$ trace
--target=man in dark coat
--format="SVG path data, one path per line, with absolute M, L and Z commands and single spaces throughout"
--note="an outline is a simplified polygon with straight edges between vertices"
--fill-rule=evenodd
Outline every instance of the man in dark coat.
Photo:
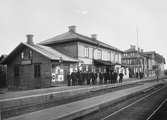
M 103 84 L 103 73 L 101 71 L 99 74 L 100 84 Z
M 81 72 L 79 71 L 75 74 L 77 74 L 77 84 L 80 85 L 81 85 L 81 80 L 82 82 L 81 77 Z
M 93 85 L 94 83 L 94 73 L 92 72 L 90 72 L 90 79 L 92 83 L 89 83 Z
M 71 86 L 71 76 L 69 71 L 67 74 L 67 78 L 68 86 Z
M 95 85 L 96 84 L 97 74 L 94 72 L 92 72 L 92 84 Z
M 83 76 L 83 85 L 86 85 L 87 75 L 86 71 L 85 71 L 81 74 L 83 74 L 82 78 Z
M 90 85 L 91 77 L 91 72 L 88 72 L 87 75 L 87 85 Z
M 80 74 L 81 78 L 80 76 L 81 80 L 81 85 L 84 85 L 84 72 L 82 70 Z
M 84 72 L 80 71 L 80 85 L 83 85 L 83 73 Z
M 112 72 L 110 70 L 109 72 L 109 84 L 111 84 L 111 76 Z
M 114 71 L 114 83 L 117 83 L 117 79 L 118 75 L 116 71 Z
M 104 76 L 104 84 L 107 84 L 107 73 L 105 71 Z
M 76 72 L 72 72 L 71 77 L 72 81 L 72 85 L 75 86 L 77 82 L 77 77 Z
M 119 73 L 119 83 L 122 83 L 123 77 L 123 73 L 121 73 L 123 72 Z
M 97 84 L 97 79 L 98 75 L 95 71 L 94 73 L 95 79 L 95 84 Z
M 142 72 L 142 79 L 144 76 L 144 72 Z
M 136 78 L 138 78 L 138 74 L 139 75 L 137 71 L 136 73 Z
M 139 72 L 139 78 L 142 79 L 142 72 Z
M 84 74 L 85 74 L 85 78 L 84 76 L 85 80 L 85 85 L 88 85 L 87 81 L 88 79 L 88 72 L 86 70 Z
M 107 75 L 107 83 L 110 83 L 110 72 L 108 70 Z
M 110 79 L 111 77 L 111 84 L 114 83 L 114 72 L 112 70 L 110 75 L 111 75 Z
M 74 72 L 72 72 L 71 75 L 72 86 L 74 86 Z

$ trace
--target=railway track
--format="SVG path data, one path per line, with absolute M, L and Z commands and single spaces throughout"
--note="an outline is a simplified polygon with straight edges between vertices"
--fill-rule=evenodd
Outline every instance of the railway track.
M 159 118 L 158 120 L 162 120 L 165 119 L 167 116 L 164 117 L 164 116 L 161 116 L 161 114 L 164 114 L 163 112 L 165 111 L 162 111 L 163 108 L 165 106 L 165 104 L 167 104 L 167 98 L 165 100 L 161 102 L 161 104 L 152 112 L 152 114 L 150 114 L 150 116 L 146 120 L 156 120 L 158 116 Z M 166 108 L 167 109 L 167 108 Z M 162 111 L 162 112 L 161 111 Z
M 147 99 L 152 96 L 158 93 L 160 92 L 158 91 L 164 90 L 162 89 L 166 88 L 166 86 L 164 87 L 159 89 L 145 96 L 130 104 L 122 108 L 117 111 L 116 111 L 109 115 L 101 119 L 102 120 L 106 120 L 111 119 L 109 118 L 124 110 L 130 108 L 128 109 L 132 109 L 129 107 L 134 107 L 132 106 L 141 102 L 146 99 Z M 151 116 L 155 114 L 155 111 L 158 109 L 154 110 L 154 112 L 145 120 L 150 120 Z M 160 105 L 161 105 L 161 104 L 160 103 Z M 159 108 L 159 107 L 158 106 L 158 108 Z
M 153 114 L 156 114 L 156 110 L 157 112 L 165 102 L 166 104 L 167 98 L 167 92 L 166 94 L 167 88 L 167 84 L 164 84 L 148 91 L 146 91 L 142 94 L 129 99 L 120 103 L 116 105 L 109 106 L 106 108 L 101 108 L 101 110 L 94 113 L 89 114 L 89 115 L 78 118 L 78 120 L 116 120 L 152 120 L 152 116 L 156 116 Z

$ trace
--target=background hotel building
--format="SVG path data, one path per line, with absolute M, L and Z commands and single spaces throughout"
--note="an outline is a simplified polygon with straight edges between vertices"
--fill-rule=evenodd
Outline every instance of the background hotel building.
M 131 45 L 129 49 L 124 51 L 124 53 L 122 57 L 122 64 L 128 68 L 129 69 L 129 73 L 130 77 L 136 77 L 136 73 L 140 73 L 140 72 L 144 73 L 145 78 L 146 77 L 151 76 L 155 76 L 155 67 L 159 70 L 162 75 L 164 72 L 165 58 L 154 51 L 146 52 L 142 51 L 144 50 L 139 48 L 137 50 L 136 47 L 137 46 Z

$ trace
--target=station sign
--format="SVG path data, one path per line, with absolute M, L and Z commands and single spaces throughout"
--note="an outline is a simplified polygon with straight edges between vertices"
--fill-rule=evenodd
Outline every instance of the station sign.
M 20 62 L 22 63 L 20 64 L 24 65 L 27 65 L 32 63 L 31 60 L 24 60 Z

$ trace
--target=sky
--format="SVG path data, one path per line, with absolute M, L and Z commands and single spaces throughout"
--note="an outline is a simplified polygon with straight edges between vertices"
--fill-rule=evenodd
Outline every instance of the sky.
M 92 34 L 97 34 L 97 38 L 102 41 L 120 49 L 125 50 L 129 48 L 131 44 L 133 45 L 137 45 L 137 30 L 138 32 L 138 46 L 146 51 L 155 51 L 160 54 L 164 56 L 167 61 L 167 29 L 167 0 L 0 0 L 0 54 L 8 54 L 21 42 L 26 42 L 26 34 L 33 34 L 35 43 L 42 41 L 68 31 L 68 26 L 73 25 L 77 25 L 76 32 L 89 36 Z

